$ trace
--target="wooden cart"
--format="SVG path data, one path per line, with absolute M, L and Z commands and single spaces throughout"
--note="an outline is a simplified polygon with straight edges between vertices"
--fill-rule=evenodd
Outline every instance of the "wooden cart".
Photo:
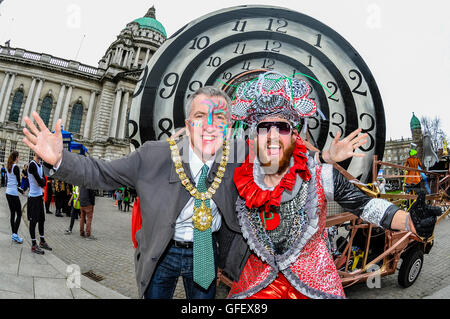
M 409 287 L 416 281 L 422 268 L 424 255 L 430 253 L 434 240 L 434 236 L 427 239 L 421 238 L 411 232 L 385 230 L 373 224 L 363 221 L 349 211 L 336 214 L 329 213 L 327 217 L 326 226 L 329 232 L 329 239 L 330 252 L 333 258 L 344 288 L 352 285 L 370 280 L 376 276 L 381 277 L 394 274 L 401 259 L 401 264 L 398 274 L 398 281 L 401 287 Z M 416 170 L 432 176 L 436 179 L 434 186 L 435 193 L 425 196 L 434 206 L 441 206 L 445 212 L 438 218 L 437 224 L 450 212 L 450 199 L 447 194 L 450 182 L 449 171 L 444 175 L 405 167 L 385 162 L 379 161 L 374 156 L 373 167 L 373 180 L 376 180 L 379 165 L 396 167 L 400 169 Z M 363 185 L 336 163 L 335 168 L 339 170 L 343 175 L 368 195 L 375 198 L 384 198 L 400 206 L 407 200 L 415 200 L 418 195 L 400 194 L 380 194 L 375 184 Z M 222 282 L 231 288 L 233 282 L 224 275 L 219 268 L 218 277 L 218 282 Z M 347 237 L 332 238 L 331 234 L 336 230 L 340 233 L 345 233 Z M 311 145 L 307 145 L 311 149 L 315 149 Z

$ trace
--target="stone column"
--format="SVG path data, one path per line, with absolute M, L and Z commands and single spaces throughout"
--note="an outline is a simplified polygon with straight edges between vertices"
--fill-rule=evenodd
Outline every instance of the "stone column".
M 61 116 L 63 128 L 66 129 L 65 125 L 67 120 L 69 106 L 72 94 L 73 87 L 71 86 L 69 86 L 66 96 L 62 112 L 62 116 Z
M 117 63 L 120 67 L 121 65 L 123 54 L 123 49 L 121 48 L 119 48 L 118 54 L 118 58 Z
M 124 61 L 123 64 L 124 67 L 128 67 L 128 63 L 131 53 L 131 51 L 127 51 L 125 55 Z
M 87 116 L 86 118 L 84 131 L 83 136 L 86 139 L 88 139 L 90 134 L 90 129 L 92 117 L 94 110 L 94 104 L 97 92 L 96 91 L 92 91 L 88 108 Z
M 135 51 L 134 50 L 133 48 L 130 52 L 130 54 L 127 61 L 127 68 L 131 69 L 132 64 L 132 60 L 134 56 Z
M 34 94 L 34 90 L 37 78 L 34 78 L 33 76 L 33 80 L 29 91 L 27 97 L 23 113 L 22 118 L 21 126 L 25 126 L 25 123 L 24 118 L 27 116 L 29 116 L 29 111 Z
M 143 65 L 143 69 L 147 64 L 149 59 L 150 49 L 149 47 L 146 52 L 146 54 Z
M 60 118 L 61 109 L 64 97 L 65 89 L 66 88 L 65 84 L 62 83 L 61 86 L 59 93 L 57 102 L 53 117 L 53 123 L 52 127 L 53 129 L 56 125 L 57 120 Z
M 10 97 L 13 87 L 13 85 L 15 81 L 15 74 L 12 74 L 10 79 L 9 82 L 8 88 L 5 95 L 3 103 L 1 107 L 0 119 L 0 123 L 3 123 L 5 120 L 6 113 Z
M 10 77 L 10 73 L 6 72 L 5 73 L 5 77 L 3 81 L 2 86 L 0 90 L 0 106 L 2 103 L 3 99 L 7 84 Z
M 129 98 L 130 94 L 127 90 L 124 95 L 121 112 L 119 120 L 119 132 L 117 137 L 120 139 L 126 138 L 125 137 L 125 129 L 127 124 L 126 122 L 128 106 Z
M 120 62 L 119 64 L 122 68 L 125 64 L 125 61 L 127 56 L 127 52 L 125 52 L 125 57 L 123 57 L 123 53 L 122 51 Z
M 119 47 L 117 47 L 115 51 L 114 57 L 113 59 L 113 63 L 118 63 L 119 57 Z
M 112 52 L 111 52 L 107 55 L 106 66 L 107 68 L 110 64 L 112 55 Z
M 32 116 L 32 113 L 36 111 L 37 110 L 37 106 L 39 101 L 39 97 L 42 89 L 43 83 L 44 81 L 41 79 L 39 79 L 38 87 L 37 87 L 32 104 L 31 109 L 29 116 Z
M 116 94 L 115 101 L 112 114 L 111 115 L 110 129 L 109 136 L 115 138 L 116 136 L 118 118 L 121 100 L 122 94 L 122 90 L 121 88 L 116 90 Z
M 138 67 L 138 63 L 140 55 L 141 47 L 138 47 L 138 49 L 134 60 L 133 67 L 133 68 L 137 68 Z

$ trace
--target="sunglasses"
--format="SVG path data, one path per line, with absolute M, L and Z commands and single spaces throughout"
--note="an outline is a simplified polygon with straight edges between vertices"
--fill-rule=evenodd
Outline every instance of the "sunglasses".
M 292 127 L 290 123 L 284 122 L 261 122 L 257 125 L 256 129 L 258 135 L 263 135 L 268 134 L 268 133 L 273 126 L 276 129 L 279 134 L 284 135 L 288 135 L 292 133 Z

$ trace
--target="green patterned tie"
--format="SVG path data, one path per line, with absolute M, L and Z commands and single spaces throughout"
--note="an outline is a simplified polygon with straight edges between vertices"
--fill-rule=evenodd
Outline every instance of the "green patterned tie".
M 201 231 L 195 228 L 194 229 L 193 239 L 194 243 L 193 248 L 193 275 L 194 281 L 206 290 L 208 289 L 211 283 L 215 278 L 214 254 L 212 240 L 212 232 L 211 227 L 204 231 Z M 210 168 L 205 164 L 202 168 L 200 178 L 197 184 L 197 188 L 199 192 L 206 192 L 207 188 L 205 182 Z M 195 199 L 195 208 L 200 207 L 202 202 L 201 200 Z M 205 200 L 205 204 L 209 209 L 210 205 L 210 199 Z

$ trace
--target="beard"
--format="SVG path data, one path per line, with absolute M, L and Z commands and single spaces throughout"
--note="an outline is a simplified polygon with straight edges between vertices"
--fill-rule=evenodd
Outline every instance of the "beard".
M 269 138 L 268 139 L 265 145 L 257 147 L 257 155 L 262 167 L 266 174 L 281 174 L 289 167 L 291 158 L 294 150 L 296 146 L 295 140 L 288 145 L 285 146 L 281 140 L 279 140 L 275 143 Z M 266 155 L 267 151 L 269 145 L 273 144 L 277 144 L 277 142 L 283 152 L 282 156 L 279 160 L 273 159 L 268 159 Z

